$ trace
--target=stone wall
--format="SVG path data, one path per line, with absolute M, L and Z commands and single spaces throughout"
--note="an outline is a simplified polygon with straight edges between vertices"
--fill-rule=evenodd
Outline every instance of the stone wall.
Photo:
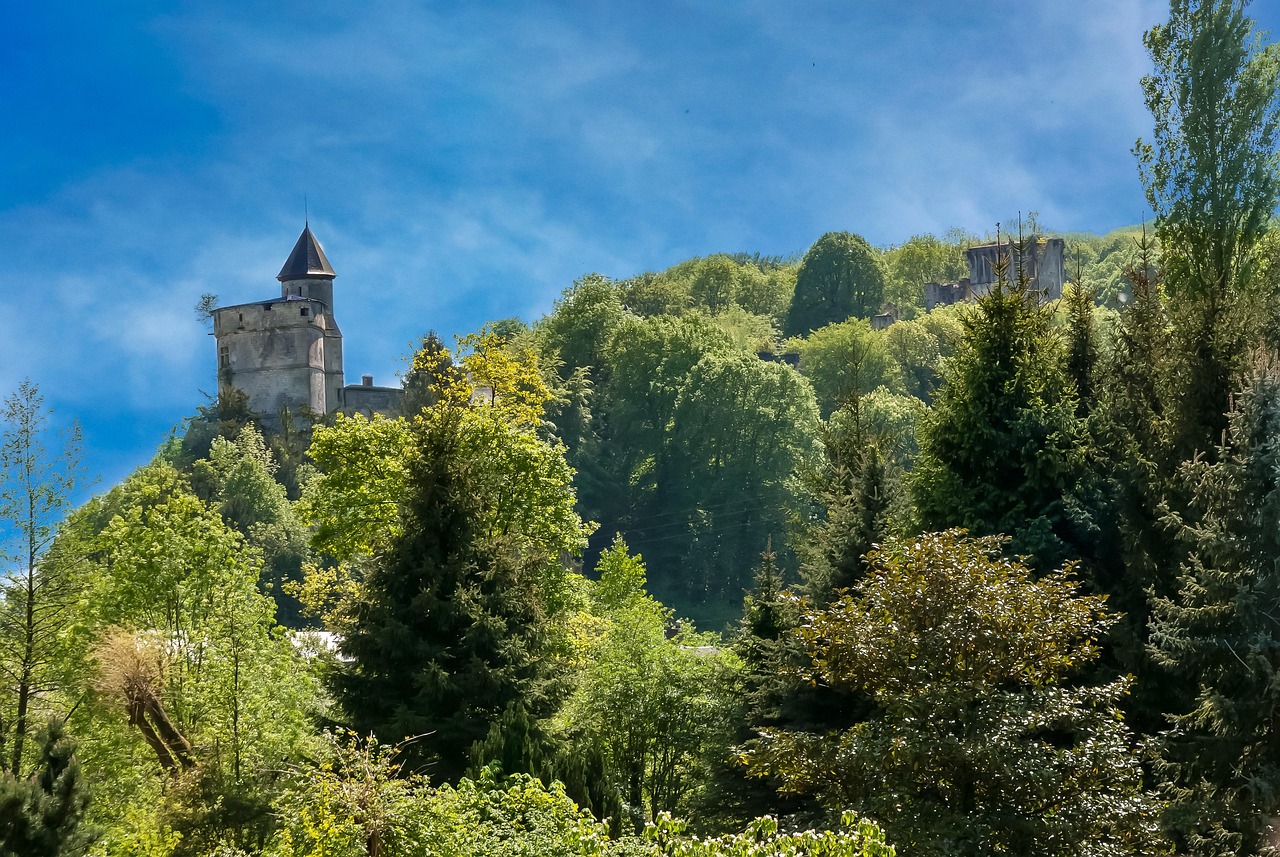
M 1065 265 L 1064 261 L 1065 241 L 1061 238 L 1044 239 L 1034 236 L 1026 242 L 1024 255 L 1018 259 L 1016 248 L 1008 242 L 979 245 L 969 248 L 966 253 L 969 270 L 970 290 L 973 297 L 979 297 L 988 293 L 996 283 L 997 259 L 1007 259 L 1006 279 L 1011 283 L 1016 281 L 1019 261 L 1034 290 L 1040 291 L 1042 300 L 1055 300 L 1061 298 L 1065 277 Z
M 343 412 L 349 416 L 358 413 L 370 418 L 375 414 L 381 414 L 385 416 L 394 416 L 399 414 L 403 398 L 403 389 L 399 388 L 374 386 L 370 374 L 362 377 L 362 385 L 347 385 L 343 391 Z
M 305 407 L 322 414 L 338 408 L 341 401 L 341 334 L 332 329 L 327 305 L 318 300 L 293 296 L 221 308 L 214 312 L 214 329 L 218 350 L 219 384 L 222 391 L 235 387 L 248 395 L 250 409 L 272 422 L 283 405 L 296 413 Z

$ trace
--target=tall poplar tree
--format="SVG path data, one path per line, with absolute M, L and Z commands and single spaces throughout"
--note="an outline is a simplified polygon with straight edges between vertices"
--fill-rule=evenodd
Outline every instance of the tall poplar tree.
M 1229 393 L 1249 347 L 1257 340 L 1258 300 L 1273 297 L 1258 292 L 1275 288 L 1255 276 L 1258 244 L 1280 201 L 1280 45 L 1262 46 L 1244 12 L 1249 0 L 1171 0 L 1169 20 L 1145 33 L 1144 41 L 1155 67 L 1143 80 L 1144 97 L 1155 122 L 1151 141 L 1138 140 L 1135 150 L 1162 248 L 1165 283 L 1170 299 L 1181 387 L 1176 398 L 1174 441 L 1183 459 L 1198 451 L 1212 455 L 1225 427 Z

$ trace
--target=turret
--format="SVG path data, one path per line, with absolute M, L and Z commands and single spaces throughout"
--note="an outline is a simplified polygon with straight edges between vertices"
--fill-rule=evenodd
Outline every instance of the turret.
M 281 284 L 282 297 L 301 297 L 320 301 L 326 305 L 331 321 L 333 314 L 333 281 L 336 275 L 318 242 L 306 225 L 277 277 Z

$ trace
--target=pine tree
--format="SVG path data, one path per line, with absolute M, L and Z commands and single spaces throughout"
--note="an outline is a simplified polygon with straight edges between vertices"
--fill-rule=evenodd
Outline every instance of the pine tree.
M 897 477 L 881 448 L 882 440 L 865 428 L 860 396 L 855 396 L 833 416 L 824 429 L 825 464 L 818 478 L 817 499 L 822 508 L 820 519 L 809 527 L 798 548 L 802 558 L 801 575 L 806 593 L 817 603 L 825 604 L 837 597 L 839 592 L 856 584 L 866 572 L 865 556 L 890 534 L 899 491 Z
M 1176 570 L 1185 553 L 1168 534 L 1159 505 L 1182 493 L 1171 482 L 1178 461 L 1170 448 L 1168 405 L 1172 364 L 1169 324 L 1155 259 L 1155 249 L 1145 228 L 1136 242 L 1136 261 L 1124 274 L 1130 286 L 1121 314 L 1111 333 L 1111 348 L 1102 362 L 1097 404 L 1090 416 L 1091 433 L 1097 440 L 1093 469 L 1105 482 L 1107 530 L 1087 569 L 1096 590 L 1105 593 L 1120 617 L 1111 633 L 1105 658 L 1114 672 L 1134 674 L 1136 683 L 1125 707 L 1134 727 L 1144 734 L 1155 734 L 1167 726 L 1162 713 L 1175 706 L 1182 687 L 1150 659 L 1148 648 L 1149 595 L 1167 597 L 1176 591 Z
M 952 359 L 932 412 L 922 427 L 921 451 L 913 476 L 919 512 L 926 530 L 961 526 L 978 535 L 1009 534 L 1015 553 L 1032 556 L 1042 569 L 1085 554 L 1089 523 L 1071 491 L 1084 475 L 1084 425 L 1076 415 L 1077 395 L 1064 370 L 1061 341 L 1049 324 L 1048 309 L 1040 305 L 1020 264 L 1015 281 L 1007 281 L 1009 257 L 1024 258 L 1027 247 L 1018 241 L 998 267 L 996 286 L 962 317 L 968 335 Z
M 77 857 L 84 854 L 95 838 L 93 830 L 84 821 L 89 798 L 75 753 L 75 743 L 65 735 L 61 722 L 54 720 L 46 726 L 41 737 L 41 753 L 34 771 L 28 779 L 19 779 L 11 774 L 0 775 L 0 856 L 5 857 Z
M 734 827 L 762 814 L 820 816 L 821 812 L 812 801 L 779 794 L 780 782 L 749 776 L 738 756 L 742 747 L 752 746 L 759 729 L 792 722 L 799 710 L 795 701 L 811 696 L 794 677 L 795 667 L 804 660 L 801 642 L 794 633 L 801 611 L 801 601 L 784 588 L 783 577 L 771 542 L 760 558 L 754 577 L 754 585 L 744 598 L 742 615 L 731 646 L 742 662 L 738 708 L 729 730 L 728 741 L 736 750 L 713 766 L 697 815 L 703 818 L 714 818 L 720 827 Z
M 560 620 L 576 588 L 565 561 L 580 554 L 589 531 L 574 511 L 573 477 L 562 448 L 539 439 L 549 394 L 532 353 L 511 347 L 490 330 L 461 340 L 467 350 L 459 368 L 436 376 L 432 404 L 412 420 L 398 527 L 378 543 L 340 649 L 347 659 L 333 679 L 336 694 L 359 732 L 397 743 L 410 738 L 405 753 L 412 766 L 433 763 L 432 776 L 455 780 L 467 770 L 472 748 L 484 744 L 494 723 L 520 706 L 534 720 L 546 715 L 554 703 L 552 651 L 565 644 Z M 463 374 L 487 391 L 477 397 Z M 439 362 L 452 366 L 446 351 Z
M 1063 299 L 1068 313 L 1066 371 L 1075 387 L 1077 403 L 1077 415 L 1082 418 L 1087 417 L 1095 402 L 1095 378 L 1098 366 L 1098 351 L 1095 324 L 1095 299 L 1093 291 L 1078 284 L 1071 284 L 1064 293 Z
M 335 676 L 335 691 L 358 731 L 392 743 L 414 738 L 406 753 L 417 766 L 432 760 L 431 776 L 451 781 L 465 773 L 472 745 L 488 736 L 491 724 L 518 700 L 544 714 L 540 691 L 547 672 L 539 655 L 546 633 L 546 618 L 537 580 L 522 561 L 499 541 L 486 541 L 480 524 L 482 497 L 461 446 L 465 408 L 437 406 L 416 422 L 408 493 L 401 512 L 402 534 L 369 573 L 353 628 L 340 647 L 350 663 Z
M 1164 766 L 1174 807 L 1171 822 L 1182 849 L 1191 854 L 1218 857 L 1259 853 L 1274 841 L 1274 818 L 1280 811 L 1280 599 L 1280 367 L 1273 354 L 1260 358 L 1250 383 L 1230 416 L 1227 442 L 1217 450 L 1216 462 L 1199 459 L 1186 463 L 1179 473 L 1192 498 L 1185 513 L 1165 510 L 1190 557 L 1182 564 L 1177 595 L 1155 599 L 1151 638 L 1155 660 L 1197 691 L 1189 707 L 1170 712 L 1172 727 L 1162 738 Z

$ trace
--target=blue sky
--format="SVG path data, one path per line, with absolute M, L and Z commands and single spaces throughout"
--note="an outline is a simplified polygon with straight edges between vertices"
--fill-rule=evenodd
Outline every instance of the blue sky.
M 336 270 L 335 311 L 344 333 L 348 381 L 368 372 L 391 382 L 413 340 L 431 328 L 448 337 L 508 315 L 533 320 L 577 277 L 592 271 L 621 277 L 711 252 L 798 253 L 828 230 L 848 229 L 882 245 L 957 226 L 980 232 L 1029 209 L 1054 229 L 1104 231 L 1140 220 L 1145 209 L 1130 147 L 1150 127 L 1138 83 L 1148 66 L 1140 35 L 1168 9 L 1154 0 L 739 2 L 420 2 L 315 0 L 304 3 L 73 1 L 8 4 L 0 52 L 0 393 L 28 377 L 40 384 L 59 417 L 83 422 L 91 463 L 108 486 L 139 464 L 214 387 L 215 348 L 191 309 L 204 291 L 233 304 L 279 293 L 274 277 L 302 227 L 305 196 L 312 226 Z M 1250 8 L 1263 29 L 1280 28 L 1280 3 L 1267 0 Z

